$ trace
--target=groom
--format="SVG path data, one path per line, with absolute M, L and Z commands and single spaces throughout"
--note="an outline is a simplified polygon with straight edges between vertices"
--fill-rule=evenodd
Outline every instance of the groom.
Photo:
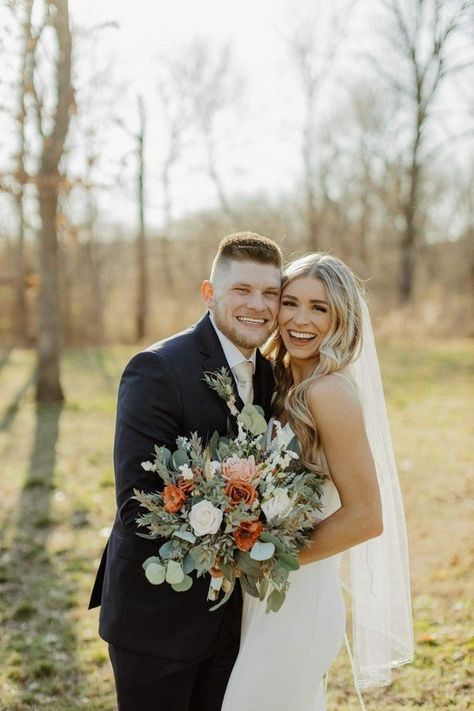
M 268 417 L 273 386 L 272 368 L 257 349 L 273 331 L 279 306 L 282 255 L 274 241 L 252 233 L 244 232 L 228 236 L 221 243 L 214 261 L 210 278 L 202 284 L 201 293 L 209 311 L 195 326 L 134 356 L 125 369 L 119 388 L 114 454 L 117 512 L 111 535 L 104 553 L 91 597 L 90 607 L 101 605 L 99 633 L 109 644 L 109 652 L 114 672 L 120 711 L 219 711 L 239 645 L 242 596 L 237 588 L 228 603 L 212 613 L 207 598 L 209 576 L 203 576 L 186 592 L 175 593 L 168 585 L 153 586 L 145 578 L 142 562 L 156 553 L 162 541 L 154 542 L 137 537 L 135 519 L 140 512 L 138 502 L 131 500 L 134 488 L 149 491 L 158 489 L 161 481 L 156 474 L 142 470 L 141 462 L 149 458 L 156 444 L 174 448 L 176 438 L 195 432 L 206 442 L 216 429 L 222 436 L 226 431 L 229 414 L 223 401 L 203 382 L 204 373 L 226 367 L 234 374 L 238 408 L 246 401 L 261 405 Z

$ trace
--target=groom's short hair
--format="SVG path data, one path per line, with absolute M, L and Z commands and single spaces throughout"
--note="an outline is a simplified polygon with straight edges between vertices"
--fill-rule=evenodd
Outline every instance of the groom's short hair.
M 240 232 L 226 236 L 222 239 L 212 266 L 211 275 L 211 282 L 216 271 L 223 267 L 225 268 L 231 260 L 238 261 L 253 261 L 259 263 L 272 265 L 279 269 L 282 269 L 283 256 L 280 248 L 278 244 L 272 240 L 256 233 L 250 232 Z

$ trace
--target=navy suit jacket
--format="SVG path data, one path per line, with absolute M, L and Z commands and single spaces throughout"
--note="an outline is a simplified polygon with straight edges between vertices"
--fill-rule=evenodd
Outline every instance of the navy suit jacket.
M 203 380 L 205 371 L 214 371 L 228 365 L 215 330 L 206 314 L 197 324 L 186 331 L 154 345 L 134 356 L 125 368 L 119 388 L 114 456 L 117 507 L 116 519 L 97 574 L 89 607 L 101 606 L 99 632 L 102 638 L 125 649 L 167 659 L 183 661 L 198 661 L 211 654 L 225 616 L 233 634 L 239 636 L 241 611 L 241 594 L 237 587 L 230 601 L 217 611 L 209 612 L 211 604 L 206 600 L 210 577 L 204 576 L 196 580 L 189 591 L 176 593 L 166 584 L 155 586 L 148 583 L 141 564 L 148 556 L 156 555 L 162 541 L 149 541 L 137 536 L 135 518 L 145 510 L 131 499 L 134 488 L 146 491 L 156 491 L 163 482 L 156 473 L 144 471 L 140 462 L 152 458 L 155 445 L 165 445 L 174 450 L 176 437 L 196 432 L 205 442 L 216 432 L 226 434 L 230 415 L 225 403 Z M 261 405 L 268 418 L 274 384 L 271 364 L 257 352 L 254 380 L 254 403 Z M 243 406 L 236 390 L 238 409 Z

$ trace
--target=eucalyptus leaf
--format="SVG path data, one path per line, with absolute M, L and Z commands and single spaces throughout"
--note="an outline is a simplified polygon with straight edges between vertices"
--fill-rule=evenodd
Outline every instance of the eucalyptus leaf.
M 274 544 L 275 548 L 278 553 L 286 551 L 284 544 L 275 536 L 267 532 L 262 532 L 259 537 L 259 540 L 265 542 L 270 542 Z
M 266 610 L 267 612 L 271 611 L 276 612 L 280 609 L 285 599 L 285 593 L 276 589 L 274 589 L 268 597 L 267 602 L 267 606 Z
M 163 446 L 159 447 L 155 445 L 155 452 L 157 459 L 161 462 L 166 466 L 168 465 L 169 460 L 171 456 L 171 451 L 167 448 Z
M 181 563 L 173 560 L 169 560 L 166 567 L 166 580 L 169 584 L 174 585 L 182 582 L 185 576 Z
M 220 566 L 225 578 L 231 582 L 233 585 L 235 581 L 235 571 L 234 567 L 230 564 L 229 563 L 225 564 L 221 563 Z
M 257 540 L 253 546 L 250 552 L 250 557 L 254 560 L 258 561 L 262 561 L 270 559 L 273 555 L 275 551 L 275 545 L 271 542 L 262 542 Z
M 278 554 L 278 561 L 283 567 L 289 571 L 294 571 L 300 569 L 300 564 L 296 556 L 290 553 L 284 552 Z
M 169 466 L 173 468 L 177 472 L 179 471 L 179 467 L 185 465 L 189 465 L 190 461 L 189 457 L 184 450 L 178 449 L 172 454 L 170 459 Z
M 217 459 L 218 447 L 220 439 L 219 433 L 215 430 L 209 441 L 207 446 L 211 455 L 212 460 L 213 459 Z
M 177 592 L 184 592 L 188 590 L 192 587 L 193 583 L 192 579 L 189 575 L 185 575 L 180 583 L 178 583 L 172 584 L 172 589 Z
M 170 557 L 174 554 L 175 550 L 175 545 L 173 541 L 167 541 L 159 548 L 159 553 L 161 557 L 166 559 Z
M 160 537 L 159 535 L 155 534 L 145 534 L 137 532 L 134 534 L 141 538 L 148 540 L 155 540 Z
M 255 435 L 259 435 L 265 433 L 267 429 L 267 423 L 265 419 L 256 408 L 256 407 L 250 404 L 246 404 L 237 418 L 244 428 L 248 430 Z
M 268 578 L 264 578 L 258 583 L 259 597 L 260 601 L 263 601 L 268 591 L 269 582 Z
M 232 586 L 232 587 L 217 604 L 210 608 L 209 607 L 209 611 L 215 611 L 227 602 L 231 596 L 234 588 L 234 586 Z
M 183 570 L 185 574 L 186 575 L 190 573 L 195 567 L 195 565 L 191 552 L 188 552 L 184 558 L 183 563 Z
M 145 575 L 148 580 L 151 584 L 158 585 L 163 583 L 165 579 L 165 569 L 163 565 L 159 564 L 153 562 L 148 564 L 145 570 Z
M 243 591 L 250 595 L 254 597 L 259 597 L 259 592 L 254 579 L 250 579 L 247 575 L 243 574 L 239 577 L 240 583 Z
M 191 543 L 195 543 L 196 539 L 196 537 L 192 532 L 184 530 L 179 530 L 181 531 L 176 531 L 174 532 L 174 536 L 181 539 Z
M 237 566 L 244 574 L 253 576 L 257 578 L 260 572 L 260 567 L 257 561 L 251 559 L 249 553 L 245 552 L 239 551 L 237 558 Z
M 154 563 L 159 565 L 163 564 L 160 558 L 155 556 L 151 556 L 145 560 L 142 565 L 143 569 L 146 570 L 147 566 L 150 564 Z

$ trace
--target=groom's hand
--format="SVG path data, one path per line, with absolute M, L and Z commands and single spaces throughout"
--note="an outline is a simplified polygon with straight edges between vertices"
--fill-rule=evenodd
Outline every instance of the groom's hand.
M 211 567 L 209 571 L 211 576 L 214 578 L 220 578 L 224 576 L 223 571 L 219 568 L 220 561 L 219 557 L 217 557 L 215 562 L 215 566 Z

